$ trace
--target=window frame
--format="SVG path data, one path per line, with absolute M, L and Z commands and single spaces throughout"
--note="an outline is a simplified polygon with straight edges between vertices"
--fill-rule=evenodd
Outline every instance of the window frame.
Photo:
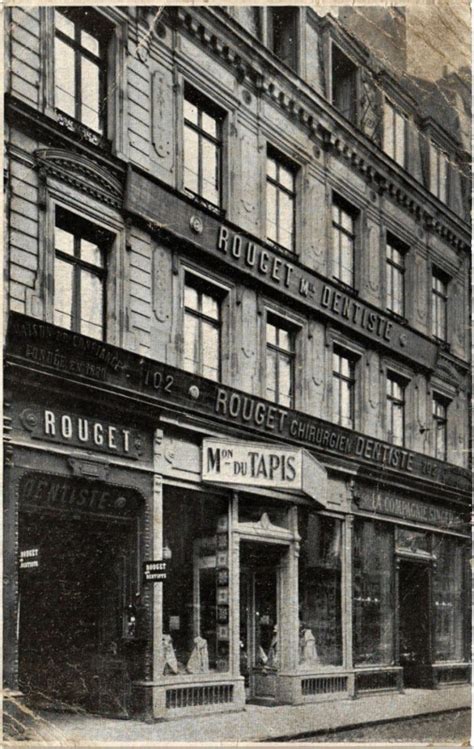
M 359 80 L 359 71 L 360 67 L 335 39 L 330 38 L 330 49 L 329 84 L 330 102 L 339 114 L 354 125 L 357 125 L 359 116 L 358 98 Z M 336 103 L 335 91 L 334 60 L 335 55 L 333 51 L 337 49 L 339 54 L 351 65 L 353 69 L 351 74 L 352 78 L 352 90 L 350 116 L 346 114 L 340 109 Z
M 205 365 L 203 353 L 205 349 L 202 333 L 202 322 L 209 324 L 218 331 L 218 367 L 215 382 L 222 382 L 223 370 L 223 333 L 224 329 L 223 310 L 223 304 L 226 294 L 226 290 L 186 267 L 183 272 L 182 291 L 182 299 L 183 321 L 182 330 L 183 342 L 182 367 L 184 371 L 209 379 L 214 379 L 202 373 Z M 192 371 L 185 366 L 185 323 L 187 314 L 198 320 L 198 371 Z M 218 310 L 218 320 L 207 315 L 200 310 L 196 310 L 186 306 L 185 299 L 185 291 L 187 286 L 196 290 L 199 296 L 205 293 L 217 302 Z
M 71 327 L 67 329 L 82 335 L 88 335 L 81 331 L 81 302 L 82 298 L 81 289 L 81 271 L 86 271 L 98 278 L 101 282 L 103 305 L 101 326 L 102 330 L 102 336 L 96 340 L 106 341 L 107 336 L 107 260 L 113 240 L 112 235 L 105 236 L 105 231 L 91 221 L 87 221 L 70 211 L 59 206 L 55 206 L 54 227 L 54 259 L 53 268 L 56 264 L 56 258 L 72 266 L 72 304 Z M 80 241 L 88 237 L 92 237 L 95 233 L 99 235 L 96 245 L 100 251 L 103 262 L 102 266 L 97 266 L 84 260 L 80 257 Z M 62 229 L 73 236 L 73 256 L 56 247 L 56 228 Z M 59 327 L 66 327 L 54 321 L 56 310 L 54 305 L 55 293 L 54 288 L 56 281 L 56 273 L 54 269 L 53 276 L 53 323 Z M 64 229 L 59 224 L 65 224 L 68 219 L 74 231 Z M 68 215 L 58 221 L 58 212 Z M 100 238 L 101 232 L 104 236 Z
M 428 143 L 429 163 L 429 189 L 432 194 L 445 205 L 449 205 L 450 191 L 450 155 L 437 141 L 430 138 Z M 442 156 L 445 167 L 445 181 L 443 189 L 442 187 L 440 166 L 442 162 Z M 436 156 L 436 175 L 434 171 L 434 156 Z
M 406 281 L 407 269 L 406 260 L 409 249 L 407 245 L 390 232 L 387 231 L 385 241 L 385 305 L 387 310 L 392 314 L 398 317 L 405 319 L 406 315 Z M 392 299 L 394 298 L 393 287 L 394 289 L 393 278 L 394 273 L 398 273 L 400 277 L 402 293 L 401 302 L 401 311 L 396 310 L 390 305 L 389 286 L 389 276 L 391 279 Z M 398 263 L 393 257 L 389 257 L 389 248 L 399 253 L 402 259 L 402 264 Z
M 225 137 L 225 123 L 228 113 L 215 103 L 198 89 L 187 81 L 183 81 L 182 112 L 182 154 L 182 189 L 187 196 L 215 213 L 222 214 L 224 209 L 224 159 Z M 217 155 L 216 162 L 218 173 L 218 204 L 214 203 L 206 198 L 200 193 L 186 187 L 186 126 L 198 136 L 198 190 L 202 188 L 202 140 L 204 139 L 216 146 Z M 200 125 L 203 113 L 215 120 L 216 124 L 216 136 L 209 135 Z M 186 119 L 185 106 L 186 100 L 198 109 L 198 124 L 193 123 Z
M 433 339 L 442 343 L 448 343 L 448 337 L 449 291 L 450 277 L 442 270 L 436 266 L 432 265 L 431 270 L 431 283 L 430 296 L 431 302 L 430 306 L 431 328 L 431 335 Z M 439 321 L 439 310 L 444 309 L 444 319 L 442 335 L 439 335 L 440 330 Z M 443 293 L 435 287 L 435 280 L 445 286 L 445 293 Z
M 263 327 L 264 337 L 264 397 L 277 405 L 292 409 L 296 408 L 296 367 L 298 326 L 293 323 L 272 310 L 268 309 L 265 314 Z M 282 403 L 280 400 L 280 394 L 278 386 L 279 362 L 281 358 L 287 358 L 290 362 L 290 379 L 291 377 L 289 404 Z M 268 350 L 276 352 L 276 366 L 275 389 L 277 396 L 276 400 L 271 399 L 268 394 L 268 380 L 267 376 L 268 358 Z M 268 343 L 267 328 L 269 324 L 277 328 L 277 330 L 285 330 L 289 335 L 291 349 L 285 349 L 277 344 Z
M 439 460 L 446 461 L 448 456 L 448 412 L 450 401 L 447 397 L 436 391 L 432 391 L 431 418 L 433 434 L 432 443 L 432 451 L 433 457 Z M 439 424 L 442 424 L 443 438 L 443 446 L 440 454 L 438 443 Z M 444 409 L 444 414 L 441 416 L 436 413 L 437 405 Z
M 299 165 L 297 164 L 268 142 L 265 157 L 265 241 L 269 244 L 281 249 L 287 253 L 296 254 L 297 248 L 297 212 L 298 180 Z M 279 196 L 281 192 L 288 196 L 292 199 L 292 241 L 291 248 L 272 239 L 268 235 L 268 217 L 269 213 L 268 186 L 270 183 L 275 189 L 276 193 L 275 216 L 276 220 L 275 225 L 277 237 L 280 238 L 279 208 Z M 293 183 L 291 190 L 277 180 L 282 166 L 291 174 Z M 269 176 L 268 164 L 269 159 L 274 160 L 276 167 L 276 177 L 274 178 Z
M 349 289 L 355 291 L 357 282 L 356 265 L 356 252 L 358 240 L 358 232 L 360 220 L 360 210 L 349 202 L 337 192 L 333 191 L 332 195 L 331 210 L 331 277 L 338 283 Z M 341 233 L 350 238 L 352 243 L 351 274 L 351 282 L 349 283 L 335 274 L 336 259 L 339 272 L 342 266 L 341 259 L 341 244 L 340 239 Z M 351 219 L 352 225 L 352 231 L 350 232 L 340 223 L 336 223 L 334 219 L 334 208 L 337 208 L 339 221 L 340 221 L 342 211 Z M 336 254 L 335 239 L 335 232 L 337 229 L 338 243 L 339 246 Z
M 300 38 L 301 40 L 300 25 L 301 8 L 294 6 L 271 6 L 267 8 L 266 21 L 267 32 L 266 37 L 267 45 L 272 54 L 276 56 L 280 62 L 281 62 L 291 70 L 298 74 L 300 71 L 301 65 Z M 275 26 L 274 17 L 275 13 L 281 12 L 284 8 L 285 12 L 289 10 L 293 13 L 292 24 L 294 33 L 296 38 L 293 43 L 293 48 L 291 56 L 291 64 L 277 53 L 275 49 Z
M 54 43 L 57 38 L 64 44 L 72 48 L 74 57 L 74 85 L 75 89 L 74 104 L 74 117 L 57 106 L 56 97 L 56 71 L 54 77 L 54 93 L 55 109 L 67 117 L 71 117 L 82 126 L 106 138 L 108 128 L 107 115 L 107 107 L 98 110 L 99 128 L 96 130 L 85 123 L 81 117 L 82 113 L 83 86 L 81 78 L 82 60 L 85 59 L 95 64 L 98 68 L 99 96 L 99 101 L 107 101 L 107 87 L 108 69 L 107 50 L 110 40 L 111 30 L 99 32 L 98 34 L 88 18 L 80 19 L 77 11 L 55 7 L 54 11 L 66 17 L 74 26 L 74 39 L 58 28 L 54 20 Z M 98 42 L 99 53 L 97 56 L 81 44 L 81 31 L 85 31 Z M 55 48 L 55 60 L 56 58 L 56 46 Z
M 408 145 L 408 118 L 389 98 L 385 97 L 384 102 L 383 133 L 383 149 L 384 153 L 402 168 L 406 169 L 407 165 Z M 402 119 L 403 123 L 403 154 L 401 162 L 397 157 L 397 134 L 398 130 L 396 125 L 397 121 L 397 117 Z M 393 147 L 391 152 L 387 147 L 387 125 L 389 118 L 389 110 L 390 114 L 392 135 Z
M 358 357 L 351 351 L 337 343 L 334 343 L 332 349 L 331 371 L 332 375 L 332 419 L 334 423 L 354 431 L 356 418 L 356 392 L 357 378 L 356 373 Z M 341 410 L 341 399 L 340 394 L 341 386 L 340 382 L 349 382 L 348 388 L 350 405 L 350 416 L 343 417 Z M 349 377 L 344 375 L 339 371 L 336 372 L 334 366 L 334 358 L 336 355 L 340 359 L 346 359 L 349 363 Z M 334 390 L 336 383 L 339 390 L 339 396 L 338 400 L 339 406 L 339 413 L 335 415 L 335 403 Z M 346 423 L 350 420 L 350 424 Z
M 386 437 L 387 441 L 400 447 L 406 447 L 406 413 L 408 380 L 403 376 L 391 369 L 387 368 L 385 372 L 385 405 Z M 393 438 L 395 437 L 393 429 L 394 418 L 394 408 L 401 406 L 401 416 L 402 432 L 400 440 Z M 389 383 L 395 384 L 402 390 L 402 397 L 398 398 L 389 392 Z

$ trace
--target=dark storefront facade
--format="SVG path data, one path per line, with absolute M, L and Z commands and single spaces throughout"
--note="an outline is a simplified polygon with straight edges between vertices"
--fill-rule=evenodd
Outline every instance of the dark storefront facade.
M 381 689 L 432 688 L 468 679 L 468 562 L 465 475 L 454 467 L 438 482 L 418 484 L 394 469 L 378 470 L 352 458 L 338 459 L 334 450 L 306 450 L 298 440 L 280 441 L 263 426 L 258 435 L 218 416 L 226 393 L 229 403 L 244 395 L 214 383 L 21 316 L 12 316 L 7 361 L 9 431 L 5 533 L 16 542 L 8 546 L 5 632 L 9 682 L 36 705 L 72 705 L 106 715 L 167 717 L 242 708 L 247 700 L 294 704 L 353 696 Z M 164 562 L 166 579 L 148 583 L 143 572 L 146 562 Z M 352 439 L 346 430 L 314 420 L 315 429 L 328 428 L 336 441 Z M 298 413 L 281 409 L 281 422 L 298 418 Z M 415 466 L 419 456 L 408 452 L 406 460 Z M 75 391 L 74 410 L 69 409 L 71 387 Z M 261 412 L 272 405 L 259 399 Z

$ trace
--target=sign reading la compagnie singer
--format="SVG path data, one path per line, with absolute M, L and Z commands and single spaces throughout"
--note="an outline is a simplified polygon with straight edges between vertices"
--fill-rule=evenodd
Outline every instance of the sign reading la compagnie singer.
M 202 458 L 202 477 L 204 481 L 298 491 L 305 493 L 324 504 L 326 496 L 326 472 L 316 459 L 303 449 L 283 448 L 277 445 L 210 439 L 203 439 Z

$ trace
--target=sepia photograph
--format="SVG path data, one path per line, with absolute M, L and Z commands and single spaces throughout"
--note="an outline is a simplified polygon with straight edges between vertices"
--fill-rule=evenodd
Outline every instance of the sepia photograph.
M 3 746 L 223 746 L 306 743 L 318 746 L 470 746 L 471 729 L 471 8 L 468 0 L 289 4 L 192 2 L 151 6 L 139 2 L 42 4 L 19 0 L 4 5 L 3 449 Z

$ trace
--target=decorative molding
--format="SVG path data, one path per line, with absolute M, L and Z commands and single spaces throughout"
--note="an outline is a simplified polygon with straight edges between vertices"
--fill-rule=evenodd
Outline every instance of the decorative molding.
M 436 233 L 457 250 L 470 250 L 470 245 L 454 231 L 438 215 L 438 208 L 433 207 L 432 212 L 428 211 L 422 201 L 422 196 L 413 197 L 414 189 L 405 189 L 399 175 L 386 173 L 372 163 L 376 161 L 376 156 L 367 151 L 372 144 L 368 135 L 359 134 L 369 140 L 368 144 L 358 143 L 351 132 L 341 133 L 342 123 L 337 122 L 331 123 L 331 130 L 322 125 L 315 113 L 302 103 L 302 96 L 294 87 L 295 95 L 289 94 L 288 89 L 291 83 L 277 81 L 271 73 L 263 72 L 250 62 L 242 57 L 241 48 L 234 47 L 225 40 L 220 38 L 206 27 L 201 16 L 197 19 L 191 10 L 184 7 L 177 7 L 174 12 L 173 19 L 176 26 L 183 29 L 232 69 L 238 81 L 253 87 L 257 94 L 268 97 L 292 119 L 307 129 L 310 137 L 321 143 L 324 150 L 332 152 L 334 156 L 345 160 L 353 170 L 359 172 L 370 185 L 381 195 L 385 194 L 431 231 Z M 331 116 L 331 112 L 322 112 L 326 117 Z
M 120 209 L 122 205 L 123 191 L 119 180 L 114 177 L 104 168 L 96 164 L 87 158 L 72 151 L 55 148 L 46 148 L 35 151 L 35 155 L 39 169 L 40 175 L 44 180 L 51 176 L 56 178 L 108 205 Z

